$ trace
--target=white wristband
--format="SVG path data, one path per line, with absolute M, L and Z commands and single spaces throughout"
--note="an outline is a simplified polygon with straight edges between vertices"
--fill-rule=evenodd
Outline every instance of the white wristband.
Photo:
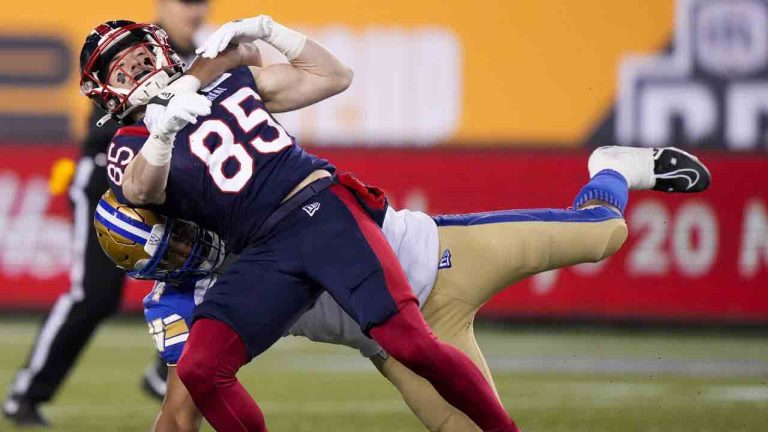
M 171 136 L 158 134 L 152 134 L 147 140 L 142 147 L 140 152 L 144 158 L 150 165 L 157 166 L 164 166 L 170 163 L 173 147 L 173 143 L 175 136 Z
M 290 62 L 300 55 L 305 45 L 307 38 L 305 35 L 294 30 L 288 28 L 274 21 L 272 27 L 270 36 L 267 38 L 267 42 L 277 49 L 286 56 Z

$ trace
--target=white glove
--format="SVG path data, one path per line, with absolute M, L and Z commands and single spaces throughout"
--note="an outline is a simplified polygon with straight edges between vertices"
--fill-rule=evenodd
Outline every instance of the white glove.
M 152 135 L 173 136 L 180 130 L 188 124 L 197 124 L 197 116 L 205 116 L 211 114 L 211 101 L 204 96 L 195 92 L 187 91 L 180 91 L 176 93 L 167 92 L 163 92 L 157 97 L 168 100 L 167 106 L 157 103 L 148 103 L 143 121 Z
M 267 40 L 271 35 L 274 23 L 272 17 L 265 15 L 261 15 L 257 17 L 233 21 L 226 23 L 220 27 L 196 50 L 196 54 L 200 55 L 205 58 L 214 58 L 232 42 L 237 44 L 251 42 L 261 39 Z
M 179 86 L 182 90 L 176 92 L 170 91 L 164 91 L 153 98 L 147 106 L 145 116 L 143 120 L 151 134 L 142 147 L 141 153 L 148 163 L 155 166 L 164 166 L 170 163 L 176 133 L 188 124 L 197 124 L 197 116 L 204 116 L 211 113 L 211 102 L 204 96 Z
M 172 98 L 178 93 L 185 92 L 190 92 L 195 93 L 200 89 L 201 85 L 200 81 L 195 77 L 191 75 L 184 75 L 177 79 L 164 88 L 151 99 L 147 103 L 145 114 L 143 121 L 150 131 L 157 128 L 157 123 L 165 111 L 167 106 Z

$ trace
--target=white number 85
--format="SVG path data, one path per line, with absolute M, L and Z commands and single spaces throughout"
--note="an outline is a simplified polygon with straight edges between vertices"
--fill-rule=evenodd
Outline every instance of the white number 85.
M 107 168 L 107 173 L 109 177 L 115 184 L 119 186 L 122 184 L 123 176 L 123 168 L 134 158 L 135 154 L 131 148 L 127 147 L 122 147 L 115 149 L 115 144 L 111 142 L 107 152 L 107 159 L 108 163 Z
M 189 137 L 190 151 L 209 167 L 209 172 L 218 188 L 223 192 L 234 193 L 239 192 L 247 183 L 253 175 L 253 159 L 244 146 L 240 143 L 234 141 L 234 134 L 230 126 L 220 119 L 210 119 L 201 123 L 199 127 Z M 250 98 L 260 100 L 259 96 L 251 87 L 243 87 L 220 103 L 220 104 L 235 117 L 240 128 L 245 134 L 257 127 L 261 127 L 265 123 L 276 131 L 276 135 L 269 137 L 258 135 L 248 143 L 257 151 L 262 154 L 278 152 L 292 145 L 292 140 L 285 130 L 260 106 L 247 115 L 241 104 Z M 224 164 L 231 158 L 235 158 L 238 164 L 236 172 L 228 177 L 224 172 Z M 220 141 L 219 145 L 211 152 L 204 142 L 212 134 L 217 135 Z

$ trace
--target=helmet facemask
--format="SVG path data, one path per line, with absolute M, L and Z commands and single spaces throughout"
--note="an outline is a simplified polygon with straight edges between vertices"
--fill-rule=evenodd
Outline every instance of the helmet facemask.
M 216 267 L 222 263 L 225 256 L 224 243 L 215 233 L 205 230 L 193 223 L 184 220 L 168 218 L 166 224 L 157 224 L 152 227 L 152 233 L 143 248 L 150 258 L 137 261 L 133 270 L 128 271 L 129 276 L 139 279 L 150 279 L 171 282 L 197 280 L 211 276 Z
M 183 64 L 178 56 L 168 45 L 167 36 L 163 30 L 153 25 L 141 24 L 130 24 L 125 26 L 112 30 L 103 37 L 83 68 L 81 80 L 81 92 L 108 112 L 108 116 L 121 120 L 140 106 L 144 105 L 182 72 Z M 149 70 L 139 76 L 123 67 L 125 58 L 142 56 Z M 130 87 L 111 85 L 110 80 L 116 74 Z
M 116 93 L 124 95 L 127 99 L 128 106 L 131 107 L 145 104 L 164 87 L 169 83 L 171 76 L 166 68 L 167 60 L 160 48 L 149 43 L 142 43 L 129 47 L 116 58 L 110 62 L 111 66 L 108 70 L 104 82 L 109 83 L 114 74 L 126 84 L 131 84 L 130 88 L 117 87 L 107 83 L 107 89 Z M 127 56 L 136 56 L 138 51 L 142 56 L 144 65 L 151 69 L 143 70 L 137 75 L 133 75 L 121 65 Z

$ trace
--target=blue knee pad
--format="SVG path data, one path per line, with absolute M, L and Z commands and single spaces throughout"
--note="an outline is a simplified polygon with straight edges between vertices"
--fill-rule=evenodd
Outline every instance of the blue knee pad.
M 573 203 L 573 208 L 577 209 L 590 200 L 598 200 L 606 202 L 618 208 L 623 215 L 628 202 L 628 184 L 625 178 L 615 170 L 606 169 L 597 173 L 579 192 L 576 196 Z

